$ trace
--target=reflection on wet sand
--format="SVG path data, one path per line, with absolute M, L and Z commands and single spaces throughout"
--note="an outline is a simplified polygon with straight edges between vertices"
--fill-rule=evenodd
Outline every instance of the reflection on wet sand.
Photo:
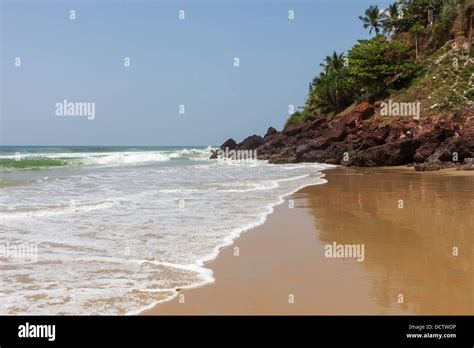
M 389 313 L 397 307 L 407 313 L 426 314 L 472 314 L 474 297 L 473 239 L 474 229 L 474 175 L 461 175 L 418 173 L 412 170 L 388 169 L 341 169 L 330 170 L 330 184 L 311 187 L 304 190 L 309 193 L 309 208 L 313 212 L 317 231 L 316 236 L 322 243 L 365 244 L 365 259 L 359 265 L 371 290 L 371 297 L 382 311 Z M 403 303 L 396 302 L 403 295 Z

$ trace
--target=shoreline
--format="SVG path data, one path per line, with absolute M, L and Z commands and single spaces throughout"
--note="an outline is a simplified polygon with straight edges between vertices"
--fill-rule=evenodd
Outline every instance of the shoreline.
M 156 307 L 174 300 L 179 296 L 182 291 L 198 289 L 215 283 L 216 279 L 212 270 L 208 265 L 215 261 L 220 255 L 223 250 L 232 246 L 240 238 L 246 233 L 251 231 L 265 224 L 269 217 L 270 216 L 275 213 L 275 208 L 284 203 L 285 199 L 308 187 L 327 184 L 327 180 L 325 178 L 327 170 L 330 170 L 339 167 L 334 165 L 320 164 L 316 164 L 326 166 L 329 168 L 317 169 L 317 171 L 320 175 L 318 178 L 321 182 L 310 184 L 306 184 L 278 197 L 278 201 L 268 206 L 266 211 L 260 214 L 258 221 L 234 230 L 225 238 L 223 242 L 214 248 L 213 252 L 199 259 L 193 264 L 191 265 L 195 270 L 197 272 L 205 278 L 202 282 L 191 285 L 181 287 L 172 289 L 161 289 L 162 292 L 172 291 L 176 292 L 168 298 L 157 301 L 149 305 L 135 311 L 128 313 L 128 315 L 141 315 L 146 313 Z
M 364 281 L 368 272 L 349 262 L 327 262 L 315 250 L 321 251 L 321 243 L 314 243 L 314 238 L 308 238 L 308 234 L 317 233 L 331 233 L 324 229 L 314 227 L 314 221 L 319 219 L 311 213 L 311 199 L 322 191 L 331 192 L 331 178 L 356 177 L 385 174 L 399 176 L 405 174 L 427 178 L 469 178 L 468 182 L 472 183 L 474 173 L 449 170 L 422 174 L 411 167 L 352 168 L 340 167 L 322 170 L 323 178 L 329 182 L 322 185 L 311 185 L 297 190 L 275 205 L 262 224 L 242 232 L 229 244 L 220 248 L 218 255 L 213 259 L 204 263 L 202 267 L 210 269 L 215 281 L 187 288 L 180 288 L 172 299 L 153 305 L 151 309 L 143 310 L 141 315 L 254 314 L 431 314 L 445 313 L 435 306 L 421 311 L 415 308 L 390 305 L 377 305 L 369 295 L 371 282 Z M 298 253 L 313 261 L 313 266 L 319 265 L 320 269 L 316 272 L 311 268 L 303 267 L 307 279 L 299 278 L 299 282 L 308 288 L 294 285 L 298 293 L 291 307 L 281 293 L 277 302 L 271 295 L 267 302 L 259 296 L 251 295 L 253 289 L 280 289 L 285 282 L 291 283 L 291 273 L 284 276 L 266 276 L 262 283 L 251 268 L 272 271 L 272 264 L 278 266 L 278 257 L 284 257 L 285 245 L 294 238 L 300 239 L 286 257 L 298 259 Z M 314 288 L 329 297 L 350 298 L 354 300 L 336 308 L 330 307 L 318 301 L 307 291 Z M 322 286 L 309 277 L 310 273 L 319 273 L 322 278 L 337 278 L 336 282 L 339 286 Z M 296 231 L 307 235 L 290 236 L 289 228 L 281 228 L 288 221 Z M 453 314 L 472 314 L 472 303 L 468 303 L 465 312 L 455 307 Z M 358 291 L 350 296 L 344 295 L 340 290 L 351 285 Z M 290 210 L 283 203 L 293 199 L 295 208 Z M 273 248 L 281 248 L 280 254 L 274 255 L 266 249 Z M 302 267 L 301 263 L 290 259 L 289 266 Z M 333 276 L 341 271 L 347 273 L 345 277 Z M 239 248 L 239 257 L 235 256 L 236 247 Z M 464 271 L 472 273 L 471 268 L 465 267 Z M 359 300 L 359 305 L 349 304 Z M 249 308 L 249 299 L 253 299 Z M 277 240 L 270 238 L 279 236 Z M 473 261 L 469 258 L 468 265 Z M 343 284 L 350 280 L 350 284 Z

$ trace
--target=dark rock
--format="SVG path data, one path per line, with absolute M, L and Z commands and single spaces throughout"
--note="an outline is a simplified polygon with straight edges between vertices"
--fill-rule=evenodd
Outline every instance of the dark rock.
M 417 150 L 413 157 L 414 157 L 414 161 L 417 163 L 421 163 L 426 161 L 429 157 L 429 156 L 433 154 L 439 144 L 439 142 L 432 143 L 428 142 L 426 142 L 426 143 L 420 146 Z
M 304 154 L 310 151 L 311 151 L 311 146 L 308 144 L 302 144 L 297 147 L 295 153 L 298 159 L 301 159 Z
M 257 148 L 257 157 L 262 160 L 267 160 L 282 148 L 286 146 L 287 138 L 286 136 L 280 133 L 276 133 L 266 138 L 263 144 Z
M 302 153 L 298 159 L 298 162 L 318 162 L 322 163 L 325 162 L 326 156 L 326 152 L 323 150 L 313 150 L 306 152 Z
M 422 163 L 416 163 L 414 164 L 415 170 L 420 171 L 436 171 L 441 169 L 452 168 L 458 167 L 459 170 L 459 165 L 453 162 L 446 162 L 434 160 L 435 161 L 430 161 Z
M 275 135 L 274 135 L 269 139 L 266 142 L 263 146 L 269 148 L 278 148 L 284 146 L 285 140 L 288 138 L 284 135 L 279 133 Z
M 269 127 L 264 137 L 264 139 L 268 138 L 270 136 L 277 134 L 278 132 L 275 128 L 271 127 Z
M 441 162 L 437 161 L 437 162 L 416 163 L 415 164 L 414 166 L 416 171 L 437 171 L 443 168 Z
M 225 151 L 226 148 L 230 149 L 228 150 L 233 150 L 237 147 L 237 143 L 231 138 L 230 138 L 221 145 L 220 148 Z
M 390 128 L 389 133 L 386 139 L 387 144 L 388 143 L 396 141 L 400 139 L 400 138 L 404 133 L 403 124 L 400 122 L 394 122 L 390 124 Z
M 462 165 L 459 168 L 459 170 L 474 170 L 474 158 L 465 158 Z
M 413 162 L 413 157 L 417 148 L 420 144 L 418 140 L 407 138 L 409 139 L 403 139 L 390 143 L 367 149 L 359 152 L 354 155 L 351 160 L 352 165 L 365 167 L 386 166 L 390 166 L 401 165 Z
M 416 170 L 426 171 L 459 166 L 466 159 L 474 158 L 474 112 L 468 112 L 441 114 L 419 120 L 409 118 L 389 119 L 381 117 L 374 117 L 374 106 L 367 102 L 360 104 L 344 113 L 331 118 L 319 115 L 308 117 L 309 122 L 292 125 L 280 132 L 270 126 L 264 138 L 254 135 L 245 139 L 242 143 L 236 145 L 236 149 L 249 150 L 257 150 L 258 158 L 268 160 L 272 163 L 316 162 L 363 166 L 379 166 L 410 165 L 415 162 L 414 166 Z M 467 170 L 474 166 L 469 160 L 464 165 Z M 229 141 L 230 149 L 236 144 Z
M 294 136 L 302 132 L 308 125 L 307 123 L 300 123 L 292 125 L 291 125 L 285 128 L 282 132 L 284 135 L 289 136 Z
M 242 142 L 237 145 L 236 150 L 254 150 L 264 143 L 264 139 L 260 136 L 256 135 L 252 135 L 243 140 Z
M 313 148 L 315 149 L 326 148 L 330 143 L 339 141 L 344 140 L 348 133 L 348 129 L 339 127 L 334 127 L 328 131 L 326 137 L 322 137 L 316 140 L 317 141 L 313 143 Z
M 434 153 L 434 155 L 438 160 L 443 161 L 452 161 L 462 163 L 465 158 L 469 158 L 474 156 L 474 139 L 471 139 L 471 143 L 469 143 L 469 139 L 465 137 L 457 136 L 445 140 Z
M 269 163 L 277 164 L 286 163 L 295 163 L 297 159 L 296 157 L 295 150 L 294 148 L 285 148 L 280 152 L 273 155 L 269 158 Z
M 325 163 L 334 164 L 341 164 L 343 160 L 344 154 L 344 153 L 349 152 L 350 148 L 350 144 L 348 144 L 345 142 L 334 142 L 329 145 L 329 146 L 326 151 L 326 154 Z
M 352 112 L 355 115 L 362 120 L 365 120 L 371 117 L 374 113 L 374 106 L 367 102 L 363 102 L 356 106 Z
M 311 122 L 306 125 L 305 130 L 306 132 L 311 130 L 318 129 L 324 124 L 327 123 L 327 117 L 325 116 L 318 116 Z
M 382 126 L 377 124 L 375 127 L 363 127 L 357 135 L 353 135 L 349 140 L 354 144 L 354 148 L 358 151 L 364 150 L 368 148 L 378 146 L 384 144 L 387 137 L 389 133 L 389 127 L 386 125 Z

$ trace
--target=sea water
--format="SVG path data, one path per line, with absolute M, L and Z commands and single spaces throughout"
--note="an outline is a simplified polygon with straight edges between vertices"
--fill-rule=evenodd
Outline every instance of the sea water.
M 214 280 L 211 270 L 204 263 L 216 257 L 220 248 L 231 243 L 240 233 L 264 222 L 274 205 L 282 202 L 284 197 L 305 186 L 324 183 L 322 170 L 331 166 L 320 164 L 295 164 L 275 165 L 259 160 L 234 161 L 225 159 L 209 160 L 210 148 L 193 147 L 0 147 L 0 245 L 3 251 L 0 255 L 0 314 L 129 314 L 136 313 L 175 296 L 177 289 L 199 286 Z M 31 247 L 29 255 L 19 251 Z

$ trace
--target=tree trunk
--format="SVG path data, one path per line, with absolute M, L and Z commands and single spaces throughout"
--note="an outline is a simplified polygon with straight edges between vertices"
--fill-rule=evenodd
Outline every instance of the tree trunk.
M 418 35 L 419 34 L 415 33 L 415 41 L 416 55 L 416 59 L 417 59 L 419 58 L 418 53 L 418 44 L 417 39 Z

